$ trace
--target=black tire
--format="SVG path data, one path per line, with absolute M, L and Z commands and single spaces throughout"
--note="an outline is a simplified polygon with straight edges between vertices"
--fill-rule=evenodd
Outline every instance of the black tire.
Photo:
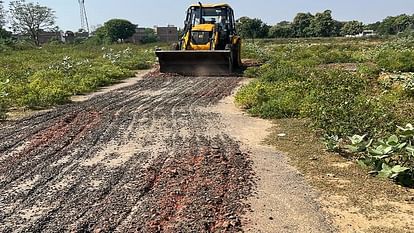
M 171 45 L 171 49 L 174 50 L 179 50 L 179 44 L 178 43 L 174 43 Z
M 241 67 L 242 65 L 241 60 L 241 56 L 240 51 L 241 53 L 241 47 L 240 42 L 238 43 L 234 46 L 233 47 L 233 60 L 234 58 L 233 62 L 234 68 L 237 69 Z

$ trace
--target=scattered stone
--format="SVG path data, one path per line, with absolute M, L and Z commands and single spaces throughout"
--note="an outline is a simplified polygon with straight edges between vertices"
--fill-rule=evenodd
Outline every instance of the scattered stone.
M 330 173 L 329 173 L 325 175 L 328 177 L 333 178 L 337 177 L 335 176 L 337 175 Z

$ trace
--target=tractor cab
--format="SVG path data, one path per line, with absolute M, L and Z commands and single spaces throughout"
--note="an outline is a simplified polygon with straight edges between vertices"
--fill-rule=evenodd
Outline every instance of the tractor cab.
M 231 44 L 230 37 L 236 34 L 234 15 L 232 8 L 226 4 L 207 4 L 205 5 L 199 4 L 190 6 L 187 12 L 187 16 L 185 22 L 184 34 L 182 40 L 185 45 L 185 49 L 183 46 L 181 49 L 192 50 L 224 50 L 227 44 Z M 189 38 L 189 42 L 185 40 Z
M 167 51 L 160 50 L 156 51 L 160 66 L 160 71 L 164 73 L 177 73 L 187 75 L 225 75 L 232 74 L 234 69 L 239 69 L 241 66 L 241 39 L 236 33 L 236 24 L 233 9 L 227 4 L 199 4 L 192 5 L 188 8 L 185 20 L 183 34 L 179 41 L 174 45 L 173 50 Z

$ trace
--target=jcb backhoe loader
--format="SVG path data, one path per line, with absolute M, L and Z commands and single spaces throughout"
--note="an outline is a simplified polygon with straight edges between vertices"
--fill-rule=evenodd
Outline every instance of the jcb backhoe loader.
M 156 51 L 160 66 L 160 71 L 164 73 L 175 73 L 189 75 L 220 75 L 233 73 L 233 71 L 241 66 L 241 38 L 237 35 L 236 26 L 233 9 L 227 4 L 200 4 L 191 5 L 188 10 L 182 37 L 175 46 L 174 50 L 168 51 Z

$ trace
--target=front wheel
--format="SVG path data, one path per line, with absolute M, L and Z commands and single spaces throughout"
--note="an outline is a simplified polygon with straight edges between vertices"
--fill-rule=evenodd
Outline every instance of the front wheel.
M 242 67 L 241 56 L 241 44 L 240 42 L 238 43 L 233 47 L 235 47 L 233 51 L 235 55 L 234 56 L 234 60 L 235 58 L 234 63 L 235 67 L 238 68 Z
M 171 49 L 174 50 L 180 50 L 180 47 L 178 43 L 174 43 L 171 45 Z

